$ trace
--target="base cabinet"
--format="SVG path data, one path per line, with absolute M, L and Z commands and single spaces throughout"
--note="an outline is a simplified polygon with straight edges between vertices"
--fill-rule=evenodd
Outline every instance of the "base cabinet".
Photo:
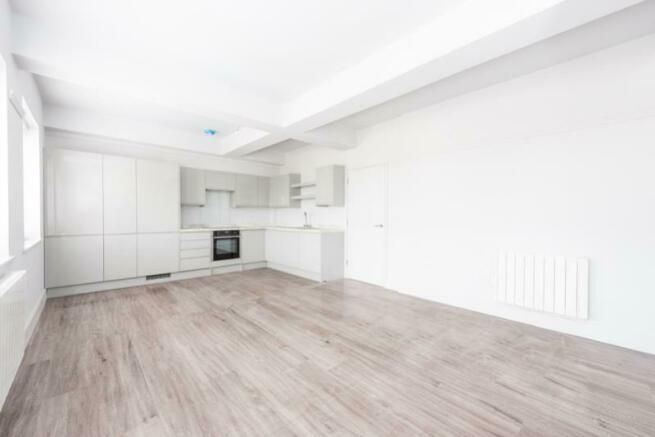
M 266 249 L 265 251 L 266 244 L 265 239 L 266 230 L 242 230 L 240 238 L 240 255 L 242 264 L 263 262 L 266 261 Z
M 139 234 L 137 238 L 137 272 L 138 276 L 144 276 L 169 273 L 173 273 L 179 271 L 179 246 L 180 244 L 179 235 L 176 231 L 175 233 L 165 233 Z
M 46 237 L 45 242 L 45 287 L 49 288 L 98 282 L 103 281 L 103 236 L 76 236 Z
M 266 230 L 266 259 L 268 267 L 318 281 L 327 281 L 343 278 L 344 270 L 344 243 L 343 232 L 328 232 L 324 233 L 277 230 Z
M 133 278 L 137 276 L 137 234 L 129 234 L 125 235 L 104 235 L 104 255 L 103 259 L 104 267 L 104 280 L 106 281 Z

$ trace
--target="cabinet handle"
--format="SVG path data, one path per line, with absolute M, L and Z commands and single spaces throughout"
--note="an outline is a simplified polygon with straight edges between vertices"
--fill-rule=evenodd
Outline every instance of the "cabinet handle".
M 379 228 L 383 228 L 385 226 L 382 224 L 375 224 L 377 225 L 373 225 L 373 227 Z

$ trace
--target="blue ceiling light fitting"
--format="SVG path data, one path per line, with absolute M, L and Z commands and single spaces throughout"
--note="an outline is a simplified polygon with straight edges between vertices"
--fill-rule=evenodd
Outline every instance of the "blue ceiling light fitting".
M 212 136 L 216 135 L 217 131 L 214 129 L 208 128 L 204 128 L 203 131 L 204 134 L 207 135 Z

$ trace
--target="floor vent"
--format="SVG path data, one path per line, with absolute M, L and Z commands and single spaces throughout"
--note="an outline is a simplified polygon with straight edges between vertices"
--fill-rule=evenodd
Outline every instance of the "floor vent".
M 146 276 L 146 280 L 153 280 L 166 278 L 170 278 L 172 274 L 168 273 L 164 273 L 166 274 L 162 274 L 150 275 Z
M 23 356 L 25 345 L 25 327 L 24 316 L 23 291 L 25 271 L 20 271 L 7 274 L 0 279 L 0 411 L 12 384 Z
M 498 274 L 497 301 L 533 310 L 546 312 L 579 319 L 588 319 L 589 297 L 589 260 L 582 258 L 567 258 L 559 256 L 553 257 L 511 253 L 501 253 L 499 257 Z

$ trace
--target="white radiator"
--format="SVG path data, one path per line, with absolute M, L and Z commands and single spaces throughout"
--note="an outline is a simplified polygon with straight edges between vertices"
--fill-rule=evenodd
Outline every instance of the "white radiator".
M 25 325 L 23 295 L 25 271 L 9 272 L 0 278 L 0 410 L 1 410 L 22 359 L 25 347 Z
M 503 253 L 499 255 L 498 274 L 498 283 L 496 299 L 501 302 L 534 310 L 547 312 L 580 319 L 588 319 L 589 295 L 589 260 L 582 258 L 574 258 L 539 256 L 513 253 Z

